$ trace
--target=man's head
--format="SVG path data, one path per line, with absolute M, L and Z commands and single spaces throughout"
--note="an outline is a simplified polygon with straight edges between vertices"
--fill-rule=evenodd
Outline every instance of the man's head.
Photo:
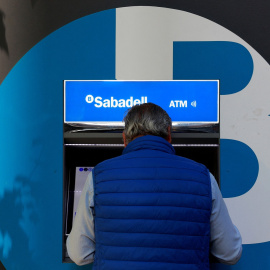
M 171 119 L 165 110 L 164 110 L 159 106 L 155 104 L 151 103 L 144 103 L 146 104 L 137 105 L 133 106 L 128 112 L 124 119 L 125 124 L 125 128 L 123 134 L 124 142 L 125 146 L 134 139 L 141 136 L 148 135 L 152 135 L 161 137 L 165 139 L 171 143 L 171 131 L 172 123 Z

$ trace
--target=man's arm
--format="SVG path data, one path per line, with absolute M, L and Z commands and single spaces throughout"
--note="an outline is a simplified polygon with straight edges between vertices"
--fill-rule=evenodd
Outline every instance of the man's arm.
M 77 265 L 83 265 L 87 264 L 92 263 L 94 259 L 95 247 L 94 223 L 94 219 L 91 207 L 93 208 L 94 205 L 93 200 L 93 188 L 92 171 L 88 177 L 85 184 L 80 198 L 73 225 L 71 232 L 67 239 L 67 250 L 70 257 Z
M 210 251 L 213 256 L 220 262 L 226 264 L 233 264 L 237 263 L 240 258 L 242 254 L 242 239 L 240 233 L 236 227 L 232 222 L 230 217 L 226 206 L 214 176 L 210 174 L 211 183 L 212 191 L 212 211 L 210 220 L 211 226 L 211 232 Z

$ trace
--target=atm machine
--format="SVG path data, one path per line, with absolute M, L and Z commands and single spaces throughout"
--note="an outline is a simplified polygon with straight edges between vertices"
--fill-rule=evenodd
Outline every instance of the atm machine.
M 64 153 L 63 208 L 62 262 L 72 262 L 66 251 L 66 239 L 71 230 L 81 192 L 89 172 L 99 163 L 105 160 L 121 155 L 124 148 L 122 137 L 122 133 L 124 125 L 122 121 L 127 110 L 134 105 L 150 102 L 157 104 L 167 111 L 173 122 L 172 137 L 172 143 L 178 155 L 186 157 L 206 165 L 220 185 L 220 141 L 219 108 L 219 80 L 183 81 L 116 81 L 66 81 L 64 83 Z

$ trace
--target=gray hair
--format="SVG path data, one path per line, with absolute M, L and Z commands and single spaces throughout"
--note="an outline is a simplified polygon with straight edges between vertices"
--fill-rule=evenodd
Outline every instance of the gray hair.
M 167 139 L 169 135 L 168 127 L 172 127 L 172 121 L 167 112 L 157 105 L 152 103 L 145 103 L 140 105 L 136 105 L 129 109 L 126 116 L 124 118 L 125 126 L 124 131 L 126 139 L 127 144 L 135 138 L 139 136 L 150 135 L 158 136 Z

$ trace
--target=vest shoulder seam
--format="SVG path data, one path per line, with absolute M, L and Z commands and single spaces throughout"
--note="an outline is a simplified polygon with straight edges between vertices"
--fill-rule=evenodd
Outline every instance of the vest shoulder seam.
M 170 180 L 175 181 L 184 181 L 188 182 L 189 181 L 194 182 L 205 185 L 209 187 L 210 185 L 210 184 L 198 181 L 191 179 L 176 178 L 172 179 L 141 179 L 139 180 L 135 178 L 133 179 L 130 178 L 126 179 L 128 178 L 121 179 L 117 178 L 119 179 L 111 180 L 103 180 L 98 182 L 98 183 L 102 183 L 114 181 L 127 181 L 132 180 L 143 181 L 147 180 L 152 181 L 166 181 Z
M 163 164 L 164 165 L 156 167 L 148 166 L 150 167 L 135 166 L 137 167 L 131 166 L 122 166 L 122 165 L 118 167 L 111 166 L 110 168 L 107 167 L 103 169 L 101 168 L 96 169 L 96 174 L 99 174 L 106 170 L 106 171 L 111 170 L 134 169 L 134 168 L 139 169 L 144 169 L 151 168 L 149 169 L 157 168 L 161 168 L 170 169 L 179 170 L 196 171 L 197 173 L 204 174 L 206 177 L 209 172 L 207 168 L 206 167 L 202 168 L 189 168 L 183 167 L 174 166 L 176 167 L 168 166 L 167 166 Z

